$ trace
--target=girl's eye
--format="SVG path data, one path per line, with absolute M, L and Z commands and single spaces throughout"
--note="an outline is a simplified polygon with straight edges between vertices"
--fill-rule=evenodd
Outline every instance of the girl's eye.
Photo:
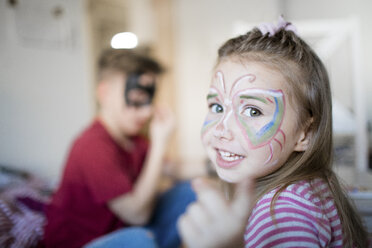
M 242 113 L 242 114 L 247 116 L 250 117 L 257 117 L 261 115 L 262 115 L 261 111 L 256 108 L 250 107 L 248 107 L 244 109 Z
M 214 113 L 222 113 L 223 111 L 223 107 L 219 104 L 213 103 L 215 104 L 211 104 L 210 107 L 211 111 Z

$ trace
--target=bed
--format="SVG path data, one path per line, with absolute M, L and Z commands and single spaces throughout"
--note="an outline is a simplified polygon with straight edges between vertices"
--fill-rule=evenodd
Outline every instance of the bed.
M 0 246 L 5 248 L 10 247 L 41 247 L 41 242 L 43 235 L 43 229 L 46 221 L 45 214 L 46 205 L 49 202 L 52 190 L 47 183 L 36 176 L 24 171 L 11 169 L 10 167 L 0 165 Z

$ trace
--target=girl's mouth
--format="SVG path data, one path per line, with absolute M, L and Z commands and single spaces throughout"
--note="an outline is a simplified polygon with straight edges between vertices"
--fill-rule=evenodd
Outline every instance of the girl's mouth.
M 217 161 L 216 161 L 218 166 L 224 168 L 232 168 L 239 164 L 245 157 L 245 156 L 227 151 L 219 149 L 216 149 L 217 155 Z

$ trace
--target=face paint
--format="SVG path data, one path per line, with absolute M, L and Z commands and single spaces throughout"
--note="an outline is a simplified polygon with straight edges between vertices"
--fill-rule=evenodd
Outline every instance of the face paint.
M 269 154 L 264 164 L 268 163 L 272 160 L 274 150 L 272 140 L 279 145 L 281 151 L 285 142 L 285 137 L 284 133 L 280 128 L 284 116 L 285 108 L 285 99 L 282 90 L 276 90 L 252 88 L 239 90 L 239 85 L 245 81 L 251 83 L 255 81 L 256 76 L 252 74 L 247 74 L 242 76 L 235 80 L 228 95 L 226 93 L 224 78 L 222 72 L 218 71 L 214 77 L 217 82 L 217 87 L 212 86 L 206 100 L 210 103 L 210 114 L 208 114 L 202 128 L 202 137 L 213 127 L 217 125 L 217 129 L 221 125 L 220 130 L 227 130 L 230 118 L 234 117 L 237 125 L 240 129 L 246 141 L 247 145 L 250 149 L 256 149 L 260 147 L 267 146 L 269 150 Z M 255 118 L 265 118 L 266 121 L 255 121 Z M 224 95 L 216 88 L 222 88 Z M 283 138 L 277 137 L 279 132 Z M 252 115 L 251 111 L 258 116 Z
M 201 133 L 203 138 L 204 135 L 209 129 L 222 121 L 225 126 L 227 121 L 232 113 L 232 107 L 230 106 L 232 103 L 231 97 L 232 91 L 227 96 L 225 81 L 223 73 L 221 71 L 217 71 L 213 79 L 214 82 L 216 82 L 217 87 L 211 87 L 208 95 L 207 96 L 207 101 L 215 99 L 218 103 L 213 106 L 220 106 L 220 108 L 225 110 L 223 115 L 218 115 L 218 112 L 211 115 L 207 115 L 202 127 Z M 240 83 L 245 81 L 252 82 L 255 80 L 255 76 L 252 74 L 247 74 L 238 78 L 234 83 L 232 89 L 237 88 Z M 218 88 L 222 89 L 223 95 L 219 89 Z M 212 111 L 213 113 L 213 108 Z M 227 109 L 227 114 L 226 112 Z
M 296 128 L 297 113 L 292 105 L 286 102 L 285 90 L 288 85 L 283 76 L 280 72 L 256 62 L 249 62 L 243 63 L 231 59 L 220 62 L 213 78 L 211 87 L 207 97 L 209 109 L 202 130 L 202 141 L 209 157 L 215 166 L 218 176 L 223 180 L 230 182 L 238 182 L 247 177 L 259 178 L 272 172 L 283 165 L 293 150 L 294 144 L 293 140 L 297 134 Z
M 285 100 L 283 92 L 279 90 L 247 89 L 239 92 L 234 96 L 235 110 L 235 117 L 249 147 L 253 149 L 267 145 L 269 146 L 270 153 L 264 164 L 268 164 L 272 159 L 274 150 L 272 142 L 273 140 L 279 144 L 281 151 L 284 145 L 279 140 L 275 138 L 279 132 L 284 135 L 283 131 L 280 128 L 283 118 L 285 110 Z M 249 118 L 245 115 L 245 108 L 256 108 L 261 108 L 262 114 L 269 115 L 270 119 L 268 123 L 263 123 L 255 126 L 247 119 L 255 117 L 250 115 Z M 251 104 L 256 102 L 258 106 L 252 107 Z M 256 109 L 256 115 L 261 110 Z
M 245 136 L 248 143 L 249 147 L 254 148 L 260 147 L 269 143 L 276 135 L 280 131 L 280 127 L 284 115 L 285 105 L 284 93 L 280 90 L 246 89 L 248 90 L 242 90 L 235 94 L 234 101 L 235 117 L 240 128 Z M 247 114 L 245 114 L 245 108 L 261 108 L 262 108 L 266 115 L 272 115 L 270 121 L 262 126 L 253 126 L 250 121 L 247 121 Z M 257 107 L 252 107 L 250 103 L 253 103 L 258 101 L 259 103 Z M 248 116 L 251 118 L 256 118 L 253 116 Z M 261 111 L 257 109 L 256 111 Z
M 213 106 L 209 106 L 209 107 L 214 109 L 212 111 L 216 114 L 207 115 L 207 116 L 203 124 L 201 132 L 203 136 L 204 132 L 205 133 L 212 127 L 219 122 L 220 118 L 221 118 L 219 114 L 217 114 L 221 111 L 223 111 L 223 108 L 221 104 L 216 104 Z M 209 94 L 207 96 L 207 101 L 220 102 L 219 99 L 221 99 L 222 95 L 221 94 L 217 89 L 212 87 L 210 90 Z
M 137 73 L 139 74 L 130 74 L 127 79 L 126 84 L 124 96 L 125 96 L 126 103 L 128 106 L 139 107 L 149 105 L 152 103 L 156 88 L 155 86 L 155 82 L 150 83 L 149 85 L 145 85 L 141 84 L 140 79 L 141 76 L 145 74 L 142 73 Z
M 246 80 L 249 82 L 253 82 L 256 78 L 256 76 L 252 74 L 246 74 L 235 80 L 231 89 L 229 96 L 224 98 L 224 102 L 220 104 L 216 103 L 217 106 L 225 110 L 223 114 L 223 115 L 216 113 L 207 116 L 202 129 L 202 135 L 213 126 L 222 121 L 225 128 L 227 122 L 231 115 L 231 109 L 229 106 L 231 102 L 233 103 L 234 115 L 237 122 L 246 138 L 249 147 L 253 149 L 268 144 L 280 129 L 280 125 L 284 116 L 285 102 L 283 92 L 279 90 L 247 89 L 239 91 L 233 96 L 231 98 L 231 95 L 242 82 Z M 274 108 L 272 119 L 263 126 L 258 129 L 250 125 L 245 119 L 241 112 L 244 105 L 240 104 L 246 100 L 253 100 L 258 101 L 272 109 Z M 216 88 L 212 87 L 209 94 L 207 96 L 207 101 L 211 99 L 223 99 L 221 92 Z M 217 71 L 215 77 L 217 79 L 218 83 L 225 93 L 226 93 L 224 78 L 222 72 Z M 279 142 L 281 146 L 283 145 Z

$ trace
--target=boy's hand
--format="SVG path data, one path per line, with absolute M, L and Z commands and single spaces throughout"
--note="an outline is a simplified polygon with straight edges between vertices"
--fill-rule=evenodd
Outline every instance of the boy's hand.
M 155 109 L 154 113 L 153 118 L 150 124 L 150 138 L 153 145 L 159 146 L 163 148 L 165 148 L 173 130 L 174 130 L 175 123 L 175 119 L 173 114 L 169 108 L 164 107 L 160 108 Z
M 251 210 L 251 205 L 254 198 L 253 189 L 253 180 L 245 180 L 237 185 L 235 196 L 231 202 L 227 202 L 221 192 L 215 187 L 200 178 L 193 181 L 193 187 L 198 197 L 198 201 L 189 206 L 186 213 L 178 220 L 178 228 L 184 244 L 188 247 L 194 248 L 198 247 L 202 248 L 231 247 L 244 247 L 244 233 Z

